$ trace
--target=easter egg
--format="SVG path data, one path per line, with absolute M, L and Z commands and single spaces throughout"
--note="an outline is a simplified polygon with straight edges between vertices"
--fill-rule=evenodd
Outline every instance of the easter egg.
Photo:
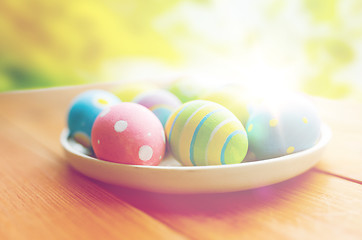
M 158 165 L 164 156 L 165 150 L 165 134 L 161 123 L 155 115 L 148 109 L 141 105 L 135 103 L 123 102 L 106 109 L 96 118 L 92 131 L 92 143 L 94 152 L 97 158 L 107 161 L 126 164 L 141 165 Z
M 205 100 L 212 101 L 217 103 L 225 107 L 231 111 L 242 123 L 244 126 L 249 118 L 249 114 L 247 106 L 247 102 L 242 91 L 243 90 L 241 90 L 237 88 L 222 88 L 219 90 L 215 90 L 207 93 L 201 96 L 200 99 Z
M 246 128 L 248 136 L 250 152 L 258 159 L 267 159 L 281 156 L 301 151 L 310 148 L 316 144 L 320 136 L 321 121 L 319 117 L 316 109 L 310 101 L 306 97 L 299 95 L 289 95 L 281 98 L 280 95 L 278 100 L 269 99 L 254 110 L 249 119 Z M 278 96 L 273 97 L 278 98 Z
M 142 105 L 146 107 L 152 111 L 158 118 L 161 122 L 163 126 L 167 123 L 166 122 L 173 111 L 182 104 L 180 100 L 173 94 L 166 90 L 160 89 L 156 90 L 153 90 L 142 93 L 136 97 L 133 101 L 134 102 Z
M 91 147 L 91 130 L 94 122 L 99 113 L 109 106 L 116 104 L 122 101 L 117 97 L 111 93 L 103 90 L 90 90 L 80 94 L 75 98 L 71 104 L 68 114 L 67 123 L 70 135 L 73 139 L 87 148 Z
M 218 165 L 239 163 L 242 162 L 246 154 L 248 147 L 247 135 L 243 126 L 236 116 L 223 106 L 213 102 L 201 100 L 195 100 L 184 104 L 172 114 L 166 124 L 165 130 L 168 141 L 169 147 L 174 157 L 184 165 L 188 166 L 197 165 Z
M 200 95 L 201 95 L 206 92 L 206 91 L 205 87 L 200 84 L 196 81 L 189 80 L 187 79 L 181 79 L 171 83 L 171 84 L 168 90 L 175 95 L 180 99 L 182 103 L 188 102 L 189 101 L 198 99 Z
M 111 92 L 114 94 L 124 102 L 130 102 L 138 95 L 142 93 L 150 90 L 155 88 L 155 86 L 151 84 L 145 83 L 130 83 L 128 84 L 122 85 L 118 87 L 117 87 Z

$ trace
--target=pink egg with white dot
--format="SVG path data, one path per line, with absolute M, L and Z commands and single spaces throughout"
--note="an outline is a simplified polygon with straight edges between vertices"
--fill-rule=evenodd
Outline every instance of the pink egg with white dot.
M 108 108 L 99 114 L 94 123 L 91 136 L 93 149 L 96 156 L 99 159 L 117 163 L 139 165 L 158 165 L 163 158 L 165 151 L 165 135 L 162 124 L 159 120 L 150 110 L 145 107 L 135 103 L 124 102 Z

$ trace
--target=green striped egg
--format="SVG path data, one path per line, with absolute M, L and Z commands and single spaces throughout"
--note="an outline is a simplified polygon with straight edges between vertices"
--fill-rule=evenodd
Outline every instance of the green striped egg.
M 184 165 L 188 166 L 219 165 L 240 163 L 244 158 L 248 149 L 248 141 L 245 129 L 240 121 L 234 114 L 224 107 L 214 102 L 202 100 L 194 100 L 184 104 L 172 113 L 165 126 L 166 134 L 168 141 L 168 146 L 174 157 Z

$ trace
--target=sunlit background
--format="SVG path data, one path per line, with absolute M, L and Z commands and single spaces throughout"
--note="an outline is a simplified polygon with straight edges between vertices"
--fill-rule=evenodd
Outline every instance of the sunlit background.
M 204 0 L 193 1 L 181 0 L 106 0 L 102 1 L 88 0 L 67 1 L 55 0 L 31 0 L 27 1 L 1 0 L 0 5 L 0 92 L 15 90 L 114 81 L 133 81 L 162 78 L 169 79 L 181 75 L 191 75 L 200 81 L 208 82 L 238 82 L 268 89 L 283 87 L 301 90 L 309 94 L 331 98 L 360 97 L 362 86 L 362 0 L 356 0 Z

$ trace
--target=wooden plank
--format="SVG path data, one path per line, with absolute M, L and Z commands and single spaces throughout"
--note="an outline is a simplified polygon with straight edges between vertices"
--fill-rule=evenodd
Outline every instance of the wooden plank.
M 183 236 L 139 210 L 121 200 L 68 167 L 61 158 L 49 151 L 28 135 L 8 124 L 0 118 L 0 194 L 0 239 L 145 239 L 149 238 L 160 239 L 184 239 Z
M 225 194 L 189 195 L 171 195 L 150 193 L 112 186 L 91 180 L 70 169 L 64 164 L 58 139 L 61 130 L 65 125 L 65 119 L 67 108 L 72 98 L 84 89 L 80 87 L 73 89 L 53 89 L 49 91 L 27 92 L 19 94 L 0 94 L 0 151 L 3 155 L 0 159 L 0 191 L 3 195 L 0 199 L 0 239 L 41 238 L 104 238 L 175 238 L 184 236 L 196 239 L 240 239 L 244 238 L 313 239 L 360 239 L 362 235 L 360 228 L 362 220 L 361 185 L 315 171 L 311 171 L 299 177 L 283 183 L 249 191 Z M 327 122 L 334 129 L 334 138 L 318 168 L 326 172 L 359 179 L 361 166 L 357 161 L 360 155 L 358 149 L 360 129 L 358 104 L 336 103 L 316 99 Z M 337 108 L 349 117 L 345 127 L 341 125 L 342 116 L 335 120 L 333 113 Z M 350 155 L 346 157 L 342 153 L 347 149 Z M 348 143 L 351 138 L 355 145 Z
M 316 166 L 316 168 L 324 172 L 328 173 L 357 182 L 362 183 L 362 134 L 358 134 L 339 130 L 334 130 L 332 138 L 323 155 L 322 159 Z
M 340 130 L 344 132 L 351 133 L 362 134 L 362 126 L 361 122 L 362 118 L 362 102 L 356 100 L 350 99 L 333 100 L 324 98 L 319 98 L 315 97 L 313 100 L 318 110 L 323 121 L 327 123 L 332 129 L 336 129 Z
M 324 122 L 330 126 L 333 132 L 332 138 L 326 150 L 322 160 L 320 162 L 316 167 L 323 171 L 353 180 L 358 182 L 362 182 L 362 166 L 361 162 L 362 150 L 362 103 L 351 99 L 343 100 L 332 100 L 320 98 L 315 98 L 315 103 Z
M 40 142 L 55 152 L 61 152 L 61 147 L 59 143 L 59 139 L 62 129 L 66 126 L 67 112 L 73 98 L 82 92 L 96 87 L 102 89 L 110 88 L 112 85 L 103 86 L 103 87 L 96 85 L 88 85 L 84 86 L 55 88 L 40 90 L 13 92 L 15 93 L 6 93 L 0 94 L 0 109 L 2 109 L 0 116 L 20 129 L 36 138 Z
M 362 239 L 362 189 L 361 185 L 314 171 L 310 171 L 305 174 L 285 182 L 262 188 L 241 192 L 218 194 L 188 195 L 176 195 L 149 193 L 124 188 L 116 187 L 100 183 L 104 188 L 131 204 L 187 236 L 194 239 L 311 239 Z

